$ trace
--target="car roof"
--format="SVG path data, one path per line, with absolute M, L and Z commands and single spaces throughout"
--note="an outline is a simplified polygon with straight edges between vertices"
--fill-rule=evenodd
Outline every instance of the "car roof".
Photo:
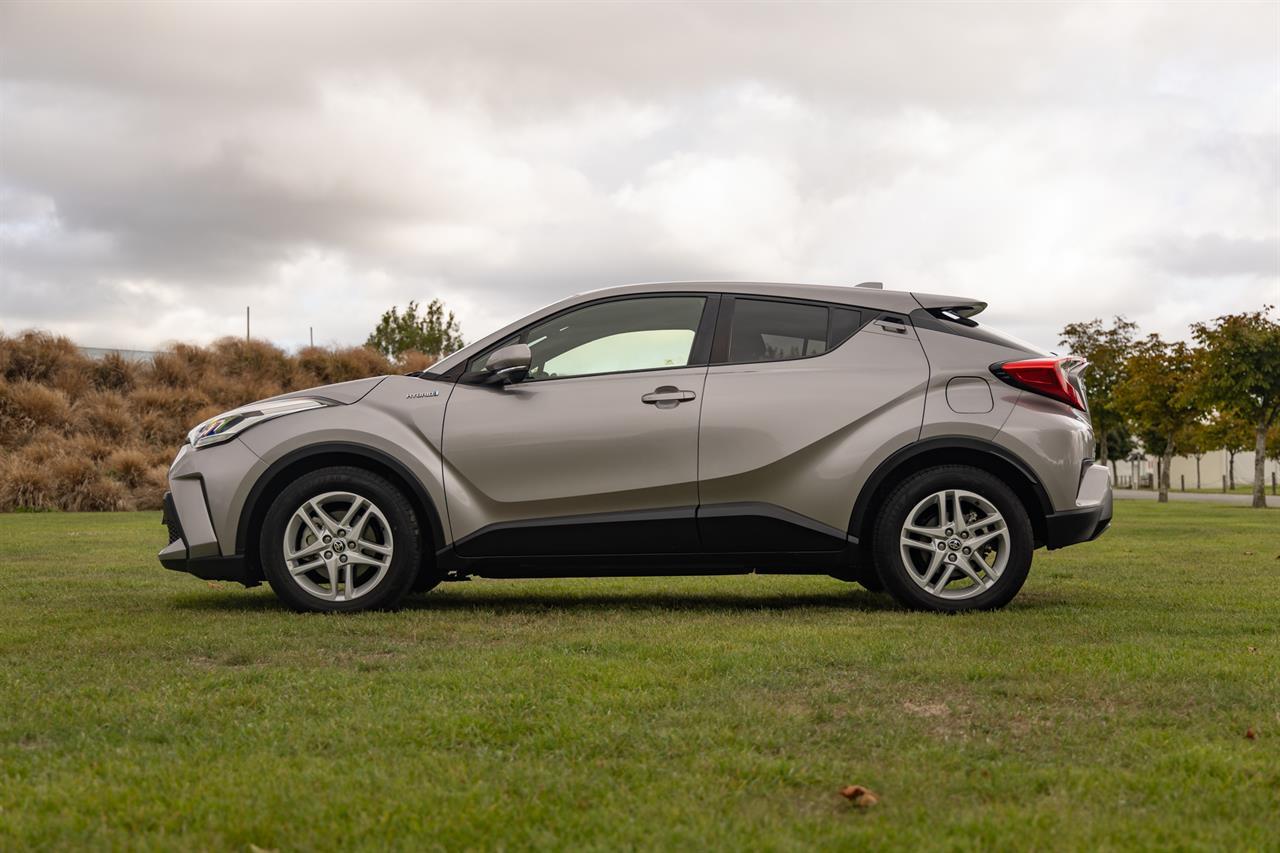
M 987 303 L 963 297 L 916 293 L 865 286 L 804 284 L 800 283 L 744 281 L 710 281 L 696 280 L 651 282 L 619 285 L 581 292 L 529 314 L 455 352 L 429 368 L 431 373 L 443 373 L 495 343 L 509 336 L 530 323 L 583 303 L 616 296 L 680 292 L 705 292 L 780 297 L 843 304 L 876 310 L 906 313 L 923 307 L 928 309 L 955 308 L 968 317 L 984 309 Z

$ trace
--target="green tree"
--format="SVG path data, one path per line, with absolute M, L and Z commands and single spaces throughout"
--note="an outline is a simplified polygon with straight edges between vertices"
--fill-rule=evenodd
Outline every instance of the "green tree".
M 1228 488 L 1235 489 L 1234 459 L 1236 455 L 1251 448 L 1254 443 L 1253 425 L 1233 411 L 1213 411 L 1208 422 L 1204 425 L 1205 441 L 1209 449 L 1224 449 L 1228 455 Z
M 1195 489 L 1202 489 L 1201 473 L 1201 461 L 1206 452 L 1216 447 L 1212 440 L 1209 423 L 1198 421 L 1186 429 L 1184 433 L 1180 448 L 1180 454 L 1190 456 L 1195 460 L 1196 468 L 1196 476 Z
M 1118 315 L 1108 329 L 1101 319 L 1069 324 L 1062 329 L 1060 344 L 1074 354 L 1087 359 L 1089 365 L 1085 379 L 1091 419 L 1098 447 L 1098 459 L 1104 463 L 1115 458 L 1123 459 L 1125 454 L 1122 448 L 1112 448 L 1112 437 L 1117 433 L 1127 432 L 1125 413 L 1115 402 L 1115 388 L 1125 379 L 1127 358 L 1133 345 L 1137 325 Z
M 1118 462 L 1127 460 L 1131 452 L 1138 449 L 1133 436 L 1127 423 L 1110 430 L 1106 433 L 1106 438 L 1112 473 L 1113 483 L 1118 477 Z
M 1267 458 L 1280 463 L 1280 424 L 1277 424 L 1268 431 L 1267 438 L 1267 449 L 1266 454 Z M 1273 489 L 1273 495 L 1276 493 Z
M 1124 409 L 1146 451 L 1158 457 L 1158 501 L 1168 502 L 1170 466 L 1179 444 L 1200 418 L 1201 411 L 1194 396 L 1188 393 L 1185 384 L 1194 362 L 1193 351 L 1183 342 L 1170 343 L 1153 334 L 1135 344 L 1125 366 L 1125 376 L 1115 387 L 1115 403 Z
M 441 300 L 434 299 L 421 312 L 417 301 L 410 301 L 402 314 L 395 306 L 383 314 L 378 325 L 365 342 L 365 346 L 375 350 L 390 358 L 397 358 L 407 352 L 416 351 L 438 359 L 464 346 L 460 328 L 452 311 L 447 313 Z
M 1264 468 L 1268 430 L 1280 419 L 1280 322 L 1270 316 L 1272 306 L 1264 306 L 1262 310 L 1221 316 L 1211 322 L 1192 324 L 1192 335 L 1201 346 L 1197 355 L 1194 382 L 1198 391 L 1220 411 L 1233 412 L 1252 425 L 1254 432 L 1254 462 L 1253 507 L 1265 507 Z

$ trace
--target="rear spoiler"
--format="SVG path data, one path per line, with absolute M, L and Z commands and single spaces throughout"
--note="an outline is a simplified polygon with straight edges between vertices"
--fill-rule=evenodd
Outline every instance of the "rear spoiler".
M 911 293 L 912 297 L 929 313 L 935 316 L 961 321 L 967 325 L 976 325 L 970 318 L 982 312 L 987 306 L 986 302 L 965 297 L 916 293 Z

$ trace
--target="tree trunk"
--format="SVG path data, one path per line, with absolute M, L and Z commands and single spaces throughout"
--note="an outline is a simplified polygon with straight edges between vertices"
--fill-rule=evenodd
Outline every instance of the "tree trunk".
M 1233 492 L 1235 488 L 1234 469 L 1234 458 L 1236 451 L 1229 451 L 1229 474 L 1228 476 L 1229 490 Z
M 1201 490 L 1201 461 L 1202 455 L 1195 455 L 1196 467 L 1196 486 L 1197 490 Z
M 1116 460 L 1112 459 L 1111 461 L 1110 459 L 1112 471 L 1112 481 L 1113 485 L 1117 480 L 1118 476 L 1118 470 Z
M 1100 434 L 1098 444 L 1100 460 L 1099 460 L 1102 464 L 1106 464 L 1109 460 L 1109 451 L 1107 439 L 1107 434 L 1104 429 Z
M 1252 507 L 1257 508 L 1263 508 L 1267 507 L 1265 495 L 1264 470 L 1267 427 L 1264 423 L 1259 423 L 1256 428 L 1255 443 L 1254 476 Z
M 1173 454 L 1170 449 L 1160 456 L 1158 465 L 1159 469 L 1159 485 L 1158 502 L 1163 503 L 1167 503 L 1169 499 L 1169 486 L 1171 462 Z

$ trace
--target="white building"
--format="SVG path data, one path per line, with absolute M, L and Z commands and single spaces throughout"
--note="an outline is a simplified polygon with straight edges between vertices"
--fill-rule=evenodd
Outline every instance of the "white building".
M 1230 456 L 1225 450 L 1213 450 L 1202 455 L 1197 466 L 1196 458 L 1185 456 L 1175 456 L 1172 461 L 1170 475 L 1170 487 L 1174 489 L 1187 488 L 1221 489 L 1224 476 L 1229 476 Z M 1116 461 L 1117 485 L 1126 486 L 1136 482 L 1140 486 L 1155 479 L 1158 457 L 1148 456 L 1132 461 Z M 1252 485 L 1254 477 L 1254 452 L 1236 452 L 1234 459 L 1234 479 L 1237 487 Z M 1264 482 L 1270 494 L 1273 475 L 1280 482 L 1280 463 L 1273 459 L 1265 459 L 1264 464 Z

